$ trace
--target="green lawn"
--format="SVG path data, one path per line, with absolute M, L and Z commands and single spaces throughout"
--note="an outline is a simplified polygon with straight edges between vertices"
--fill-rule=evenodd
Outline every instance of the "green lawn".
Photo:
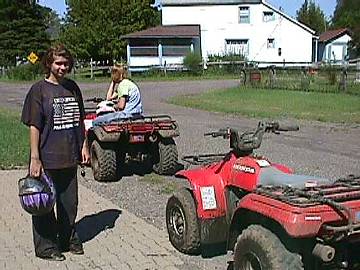
M 212 111 L 235 114 L 259 118 L 270 118 L 274 119 L 283 118 L 294 118 L 334 122 L 353 123 L 360 124 L 360 97 L 341 94 L 325 94 L 310 92 L 306 92 L 275 90 L 268 90 L 231 88 L 233 89 L 211 91 L 200 95 L 191 95 L 174 97 L 169 101 L 175 104 Z M 0 109 L 0 169 L 9 168 L 26 165 L 28 161 L 29 141 L 29 135 L 27 127 L 20 123 L 20 112 L 10 110 Z
M 29 132 L 27 127 L 20 123 L 20 113 L 17 111 L 12 111 L 1 109 L 0 112 L 0 150 L 0 169 L 9 168 L 13 168 L 17 166 L 21 166 L 26 165 L 28 160 L 29 144 Z
M 215 90 L 197 95 L 190 95 L 173 97 L 168 101 L 174 104 L 189 107 L 218 112 L 243 115 L 243 116 L 261 118 L 294 118 L 310 120 L 315 120 L 327 122 L 356 123 L 360 123 L 360 97 L 352 95 L 294 91 L 278 90 L 270 90 L 247 88 L 231 88 L 233 89 Z

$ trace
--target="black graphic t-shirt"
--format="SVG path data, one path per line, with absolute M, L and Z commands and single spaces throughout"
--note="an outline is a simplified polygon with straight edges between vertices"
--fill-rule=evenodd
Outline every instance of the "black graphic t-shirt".
M 22 114 L 22 122 L 29 126 L 33 125 L 40 130 L 40 157 L 45 169 L 59 169 L 73 167 L 77 165 L 81 159 L 81 150 L 84 139 L 84 128 L 83 124 L 84 114 L 84 109 L 82 97 L 80 90 L 76 83 L 71 80 L 65 79 L 59 86 L 44 80 L 36 83 L 32 86 L 25 99 Z

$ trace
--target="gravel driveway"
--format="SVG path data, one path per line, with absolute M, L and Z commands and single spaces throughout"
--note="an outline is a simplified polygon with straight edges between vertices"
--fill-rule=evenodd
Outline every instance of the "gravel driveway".
M 295 169 L 297 173 L 310 174 L 333 179 L 350 174 L 360 174 L 360 125 L 327 124 L 316 122 L 302 121 L 286 119 L 276 119 L 286 123 L 293 122 L 300 125 L 300 131 L 279 135 L 266 135 L 261 146 L 257 153 L 262 154 L 274 161 L 285 164 Z M 181 135 L 176 141 L 180 156 L 187 154 L 199 153 L 224 152 L 228 151 L 228 143 L 220 139 L 204 138 L 202 133 L 224 127 L 233 127 L 241 130 L 254 127 L 258 120 L 185 108 L 165 103 L 165 99 L 174 95 L 196 93 L 206 90 L 236 86 L 237 82 L 233 80 L 216 81 L 187 81 L 165 82 L 140 82 L 139 84 L 143 97 L 144 111 L 148 114 L 169 114 L 178 121 Z M 119 181 L 110 183 L 98 183 L 93 180 L 91 171 L 87 170 L 87 177 L 79 179 L 81 183 L 159 228 L 165 229 L 165 205 L 170 194 L 166 192 L 168 187 L 176 186 L 179 180 L 172 177 L 163 178 L 154 176 L 155 180 L 148 176 L 131 175 L 123 178 Z M 180 257 L 186 262 L 183 269 L 225 269 L 227 256 L 220 255 L 209 258 L 203 258 L 199 256 L 186 256 L 179 253 Z M 2 106 L 16 105 L 20 107 L 30 84 L 8 84 L 0 83 L 0 92 L 2 96 L 0 102 Z M 80 84 L 84 97 L 104 96 L 108 85 L 104 83 L 98 84 Z

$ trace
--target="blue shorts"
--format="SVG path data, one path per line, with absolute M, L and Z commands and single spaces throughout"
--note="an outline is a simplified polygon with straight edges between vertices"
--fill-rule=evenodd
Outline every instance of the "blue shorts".
M 121 111 L 118 112 L 108 113 L 107 114 L 96 117 L 94 121 L 93 119 L 93 126 L 99 126 L 108 124 L 114 122 L 124 121 L 124 120 L 133 118 L 137 118 L 143 116 L 139 113 L 128 113 Z

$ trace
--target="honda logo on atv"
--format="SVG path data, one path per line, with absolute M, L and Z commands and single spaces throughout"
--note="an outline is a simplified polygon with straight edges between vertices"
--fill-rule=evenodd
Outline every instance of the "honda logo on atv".
M 255 174 L 255 168 L 243 165 L 238 164 L 234 164 L 233 168 L 238 171 L 241 171 L 246 173 Z

